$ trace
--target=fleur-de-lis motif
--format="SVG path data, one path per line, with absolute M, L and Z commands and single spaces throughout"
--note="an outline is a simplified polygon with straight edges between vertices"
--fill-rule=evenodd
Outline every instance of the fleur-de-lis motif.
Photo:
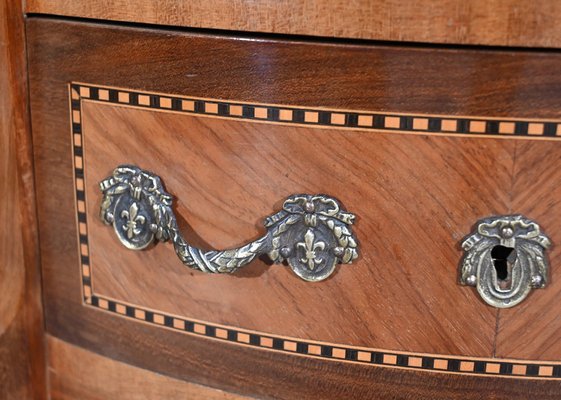
M 126 224 L 121 227 L 127 234 L 128 239 L 131 239 L 135 236 L 139 234 L 142 230 L 140 226 L 145 223 L 145 217 L 141 215 L 138 215 L 138 206 L 135 202 L 130 205 L 128 212 L 127 210 L 122 210 L 121 217 L 127 220 Z
M 316 266 L 322 263 L 323 259 L 317 257 L 316 253 L 317 249 L 321 251 L 325 249 L 326 243 L 319 241 L 315 243 L 315 235 L 313 229 L 308 229 L 304 237 L 304 242 L 297 243 L 297 248 L 303 248 L 305 253 L 304 258 L 299 259 L 302 263 L 306 263 L 309 269 L 314 270 Z

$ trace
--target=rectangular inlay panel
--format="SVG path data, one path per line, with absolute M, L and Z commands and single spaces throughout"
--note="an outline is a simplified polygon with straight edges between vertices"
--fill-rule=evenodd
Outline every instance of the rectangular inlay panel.
M 368 341 L 367 331 L 377 333 L 376 323 L 368 324 L 369 309 L 355 321 L 356 325 L 366 325 L 367 330 L 361 333 L 361 338 L 367 338 L 365 342 L 349 343 L 349 337 L 357 331 L 350 320 L 351 330 L 344 332 L 349 318 L 337 321 L 342 300 L 348 302 L 347 308 L 354 309 L 355 297 L 344 298 L 338 295 L 337 302 L 332 305 L 324 297 L 318 298 L 312 291 L 312 297 L 308 297 L 294 285 L 296 291 L 287 298 L 273 288 L 279 284 L 285 291 L 291 285 L 284 270 L 272 266 L 281 275 L 269 275 L 269 270 L 259 273 L 259 278 L 265 276 L 263 289 L 255 280 L 258 276 L 253 273 L 248 274 L 249 268 L 229 276 L 208 275 L 187 270 L 183 274 L 175 270 L 178 266 L 169 245 L 167 251 L 160 244 L 158 253 L 154 249 L 136 253 L 125 251 L 115 239 L 110 229 L 103 226 L 94 213 L 84 211 L 98 208 L 100 194 L 96 185 L 109 173 L 103 173 L 105 166 L 126 163 L 141 165 L 150 170 L 162 169 L 168 170 L 177 187 L 181 187 L 179 180 L 183 179 L 193 187 L 204 188 L 199 191 L 200 199 L 188 188 L 176 192 L 176 198 L 192 199 L 200 207 L 189 207 L 188 202 L 183 202 L 185 211 L 178 207 L 178 213 L 186 218 L 178 217 L 183 221 L 190 220 L 189 229 L 198 233 L 194 240 L 198 241 L 207 234 L 211 237 L 224 237 L 223 227 L 232 226 L 231 232 L 249 236 L 252 226 L 248 224 L 238 230 L 233 229 L 248 209 L 260 209 L 261 204 L 245 204 L 255 198 L 263 199 L 266 204 L 270 181 L 276 182 L 282 194 L 283 179 L 267 171 L 268 156 L 283 145 L 291 148 L 291 137 L 298 137 L 301 142 L 304 135 L 312 141 L 331 140 L 326 137 L 334 131 L 303 130 L 300 124 L 289 131 L 282 131 L 273 125 L 266 142 L 262 142 L 261 130 L 239 121 L 228 122 L 229 113 L 223 113 L 220 119 L 212 118 L 218 109 L 208 106 L 218 103 L 211 100 L 200 100 L 77 84 L 71 86 L 72 131 L 76 177 L 78 224 L 85 303 L 131 318 L 178 330 L 238 343 L 304 354 L 361 362 L 378 363 L 382 365 L 438 370 L 507 375 L 523 375 L 543 377 L 555 377 L 561 373 L 561 369 L 554 365 L 533 365 L 517 364 L 513 365 L 508 362 L 466 361 L 457 358 L 443 359 L 424 356 L 414 357 L 406 353 L 391 354 L 353 347 L 357 345 L 376 347 Z M 319 181 L 322 187 L 329 187 L 332 179 L 337 179 L 332 188 L 336 193 L 344 178 L 338 178 L 338 170 L 349 171 L 345 166 L 347 152 L 354 158 L 360 158 L 360 153 L 352 154 L 351 148 L 347 149 L 335 137 L 330 141 L 338 143 L 339 163 L 331 170 L 313 173 L 313 164 L 299 166 L 292 157 L 289 164 L 275 162 L 282 175 L 288 170 L 303 171 L 302 180 Z M 295 306 L 304 319 L 291 318 L 295 325 L 286 324 L 286 318 L 281 325 L 275 325 L 276 313 L 267 319 L 267 310 L 283 308 L 292 298 L 297 298 L 311 307 Z M 374 141 L 380 153 L 370 152 L 374 159 L 391 158 L 391 152 L 380 146 L 379 136 L 363 137 L 361 139 L 362 148 L 356 144 L 354 148 L 369 151 L 368 141 Z M 264 119 L 278 114 L 270 111 L 281 108 L 269 105 L 246 105 L 241 107 L 253 109 L 240 116 L 248 120 L 255 118 L 254 110 L 265 109 Z M 390 265 L 390 275 L 400 267 L 406 269 L 405 274 L 411 277 L 414 272 L 405 265 L 391 265 L 386 255 L 384 260 L 378 260 L 368 253 L 366 257 L 370 265 Z M 177 168 L 183 157 L 170 164 L 165 162 L 165 151 L 191 155 L 184 158 L 193 164 Z M 200 177 L 187 173 L 182 175 L 181 171 L 191 171 L 205 162 L 217 167 L 217 171 L 204 171 L 209 177 Z M 393 293 L 385 293 L 384 297 L 394 295 L 382 309 L 391 310 L 391 303 L 411 301 L 397 296 L 413 291 L 412 287 Z M 225 213 L 221 223 L 205 231 L 204 225 L 209 223 L 209 219 L 196 217 L 198 212 L 219 216 Z M 232 239 L 205 244 L 217 247 L 235 247 L 240 238 L 232 234 Z M 344 292 L 347 276 L 333 282 L 337 285 L 323 289 L 332 293 Z M 329 326 L 334 321 L 339 324 L 340 337 L 327 336 L 332 330 L 322 331 L 315 327 Z M 252 279 L 251 290 L 244 291 L 245 282 L 238 288 L 231 279 L 235 276 Z M 399 168 L 393 168 L 391 173 L 398 176 L 394 181 L 403 182 L 403 176 L 411 175 L 410 168 L 400 174 Z M 432 274 L 430 269 L 443 254 L 437 254 L 421 274 Z M 219 315 L 216 311 L 236 309 L 236 319 L 228 319 L 228 314 Z M 323 321 L 312 313 L 306 315 L 306 310 L 313 310 L 323 306 Z M 264 321 L 264 326 L 239 323 L 242 319 Z M 154 114 L 172 109 L 171 104 L 175 104 L 174 111 L 158 115 L 147 115 L 148 110 L 137 106 L 149 107 Z M 308 162 L 313 155 L 321 161 L 316 152 L 304 152 L 301 159 Z M 297 192 L 305 192 L 318 187 L 299 184 Z M 228 193 L 226 202 L 221 201 L 220 192 L 233 188 L 232 194 Z M 220 207 L 209 210 L 209 203 L 203 199 L 211 198 Z M 221 102 L 222 110 L 232 109 L 236 103 Z M 92 273 L 93 264 L 98 272 L 94 293 Z M 356 208 L 365 203 L 365 198 L 354 198 Z M 241 209 L 231 222 L 227 217 L 237 208 Z M 418 327 L 427 326 L 425 318 L 421 314 Z M 512 147 L 505 147 L 503 159 L 509 162 L 508 151 Z M 394 194 L 404 199 L 409 194 L 406 190 Z M 259 331 L 271 331 L 276 338 L 269 338 Z M 311 344 L 308 340 L 319 339 L 328 343 Z M 153 131 L 160 131 L 157 142 L 151 136 Z M 346 132 L 344 137 L 352 142 L 354 134 Z M 153 152 L 146 158 L 146 143 Z M 344 343 L 343 348 L 334 346 L 329 342 Z M 157 268 L 151 278 L 148 273 L 156 264 Z M 372 281 L 379 279 L 385 271 L 381 270 Z M 297 330 L 303 325 L 306 329 L 306 335 Z M 373 233 L 366 228 L 366 237 L 373 237 Z M 294 340 L 284 339 L 285 335 L 299 338 Z M 411 314 L 406 303 L 403 312 Z M 414 259 L 413 255 L 404 255 L 404 259 Z M 151 298 L 152 305 L 141 304 Z M 223 143 L 235 144 L 221 149 Z M 446 186 L 446 179 L 443 183 L 437 182 L 437 186 Z M 241 186 L 243 197 L 237 200 Z M 294 178 L 284 185 L 294 185 Z M 468 141 L 460 144 L 467 150 Z M 213 304 L 213 308 L 196 306 Z M 139 104 L 142 98 L 149 99 L 143 104 Z M 244 298 L 238 297 L 238 293 L 245 293 Z M 442 207 L 440 200 L 434 207 Z M 383 297 L 378 298 L 372 295 L 374 299 L 383 301 Z M 466 199 L 473 205 L 475 199 Z M 94 221 L 88 227 L 86 220 Z M 508 146 L 512 143 L 496 142 Z M 256 154 L 266 156 L 260 160 Z M 412 250 L 404 246 L 405 253 Z M 329 111 L 316 110 L 317 114 Z M 427 293 L 436 289 L 428 287 Z M 329 114 L 340 114 L 330 110 Z M 360 286 L 355 280 L 352 285 Z M 427 309 L 426 314 L 435 312 Z M 519 372 L 523 366 L 524 375 Z M 83 150 L 88 148 L 88 156 Z M 442 318 L 450 320 L 450 315 Z M 436 334 L 430 331 L 427 336 Z M 366 241 L 368 249 L 371 242 Z M 367 170 L 362 175 L 369 175 Z

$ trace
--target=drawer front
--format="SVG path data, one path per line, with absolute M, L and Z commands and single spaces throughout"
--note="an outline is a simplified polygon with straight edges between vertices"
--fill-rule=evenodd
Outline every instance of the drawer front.
M 257 395 L 287 398 L 318 394 L 304 384 L 308 379 L 325 383 L 320 395 L 339 399 L 351 385 L 365 397 L 406 390 L 447 398 L 475 384 L 495 389 L 497 398 L 532 388 L 547 397 L 561 380 L 560 312 L 554 300 L 561 290 L 556 278 L 557 248 L 548 253 L 552 268 L 551 285 L 530 295 L 522 305 L 500 312 L 484 303 L 473 288 L 458 285 L 459 244 L 479 218 L 520 212 L 538 221 L 554 242 L 561 232 L 555 222 L 561 214 L 559 200 L 561 149 L 561 79 L 557 73 L 561 57 L 554 53 L 429 49 L 256 40 L 32 19 L 28 22 L 32 116 L 48 331 L 54 335 L 124 361 L 173 376 Z M 287 268 L 260 258 L 233 274 L 208 274 L 182 266 L 169 243 L 136 252 L 124 248 L 98 215 L 103 196 L 98 185 L 120 164 L 133 164 L 159 175 L 172 197 L 179 228 L 189 243 L 207 250 L 238 247 L 266 233 L 262 219 L 279 211 L 285 198 L 296 193 L 323 193 L 336 198 L 358 218 L 352 228 L 359 242 L 360 257 L 350 265 L 338 265 L 330 279 L 314 283 L 302 281 Z M 455 389 L 432 392 L 441 380 L 454 383 Z M 400 385 L 404 378 L 412 383 L 407 390 Z

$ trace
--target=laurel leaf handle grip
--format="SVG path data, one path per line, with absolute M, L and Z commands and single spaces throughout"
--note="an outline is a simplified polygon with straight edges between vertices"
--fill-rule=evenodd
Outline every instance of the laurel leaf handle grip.
M 351 230 L 355 216 L 342 209 L 338 201 L 326 195 L 295 194 L 284 200 L 283 209 L 265 219 L 267 233 L 262 237 L 238 248 L 220 251 L 206 251 L 189 245 L 180 232 L 172 207 L 172 196 L 166 192 L 158 176 L 133 165 L 121 165 L 114 170 L 112 175 L 99 183 L 103 198 L 101 205 L 101 218 L 107 225 L 112 225 L 119 240 L 126 247 L 133 250 L 141 250 L 158 241 L 171 241 L 178 257 L 185 266 L 209 273 L 231 273 L 248 264 L 261 254 L 267 254 L 274 263 L 281 263 L 286 260 L 291 269 L 301 278 L 307 281 L 322 281 L 332 274 L 337 264 L 349 264 L 358 257 L 358 243 Z

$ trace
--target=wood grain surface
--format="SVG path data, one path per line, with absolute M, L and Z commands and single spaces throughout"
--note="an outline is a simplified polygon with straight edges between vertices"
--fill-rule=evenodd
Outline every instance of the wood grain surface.
M 50 398 L 60 400 L 103 400 L 118 399 L 123 400 L 178 399 L 201 400 L 233 400 L 248 399 L 246 397 L 174 379 L 113 360 L 69 344 L 54 337 L 48 335 L 49 356 L 48 360 L 50 389 Z
M 45 389 L 43 351 L 43 327 L 38 258 L 38 246 L 32 168 L 27 94 L 24 26 L 20 2 L 1 2 L 0 7 L 0 109 L 0 219 L 2 225 L 0 229 L 0 399 L 44 399 L 46 394 Z
M 26 12 L 109 20 L 240 31 L 377 40 L 456 44 L 538 47 L 561 47 L 561 28 L 558 22 L 561 18 L 561 3 L 548 0 L 527 1 L 519 0 L 471 1 L 453 0 L 438 1 L 432 0 L 409 1 L 399 0 L 361 0 L 350 2 L 339 0 L 258 1 L 244 0 L 198 0 L 194 1 L 168 0 L 163 1 L 147 0 L 98 0 L 94 1 L 80 0 L 27 0 Z
M 462 252 L 455 245 L 479 217 L 506 211 L 514 142 L 503 140 L 421 137 L 267 125 L 231 120 L 197 117 L 85 102 L 82 114 L 90 259 L 95 293 L 172 314 L 279 335 L 359 346 L 430 353 L 491 356 L 495 329 L 495 311 L 479 301 L 476 292 L 457 285 L 457 264 Z M 264 234 L 262 220 L 280 208 L 284 199 L 294 193 L 326 193 L 337 198 L 360 219 L 353 230 L 360 241 L 361 258 L 351 266 L 340 266 L 333 278 L 314 285 L 297 278 L 288 268 L 269 266 L 259 260 L 234 275 L 212 275 L 182 267 L 171 245 L 162 245 L 143 252 L 126 251 L 115 237 L 115 232 L 98 218 L 101 193 L 98 185 L 119 164 L 135 164 L 159 174 L 176 200 L 175 211 L 185 230 L 202 239 L 206 249 L 223 249 L 239 246 Z M 455 299 L 453 307 L 443 299 Z M 485 173 L 493 167 L 494 175 Z
M 537 143 L 519 142 L 516 148 L 516 164 L 513 174 L 513 184 L 512 211 L 525 214 L 539 222 L 542 228 L 552 240 L 554 247 L 549 251 L 550 271 L 550 283 L 546 289 L 534 291 L 528 299 L 518 306 L 507 310 L 500 310 L 496 352 L 498 356 L 505 356 L 519 358 L 561 359 L 561 308 L 558 303 L 561 293 L 561 227 L 559 223 L 561 213 L 561 150 L 555 146 Z
M 543 398 L 555 398 L 559 392 L 559 382 L 487 378 L 407 371 L 302 358 L 211 341 L 128 321 L 81 305 L 76 234 L 68 102 L 68 82 L 76 81 L 203 97 L 307 106 L 437 114 L 553 118 L 560 117 L 559 100 L 561 77 L 556 73 L 561 57 L 555 53 L 431 49 L 321 44 L 265 40 L 245 41 L 232 38 L 103 26 L 32 18 L 28 20 L 32 112 L 42 252 L 48 330 L 52 334 L 112 358 L 180 378 L 263 397 L 340 398 L 351 394 L 364 398 L 526 398 L 531 394 Z M 283 200 L 290 179 L 312 189 L 330 185 L 350 210 L 380 218 L 358 221 L 357 229 L 372 232 L 384 217 L 371 210 L 396 213 L 395 206 L 425 222 L 442 218 L 451 223 L 468 223 L 466 215 L 510 210 L 516 144 L 506 140 L 420 137 L 379 134 L 373 143 L 367 140 L 357 148 L 358 133 L 314 132 L 301 128 L 282 129 L 263 125 L 241 129 L 216 121 L 206 124 L 207 137 L 186 133 L 187 127 L 204 129 L 199 118 L 170 118 L 151 112 L 139 119 L 154 129 L 150 137 L 130 111 L 91 105 L 84 120 L 96 121 L 98 137 L 107 136 L 100 155 L 117 153 L 115 145 L 128 144 L 119 151 L 137 158 L 141 145 L 122 133 L 142 132 L 144 145 L 156 150 L 151 161 L 159 174 L 161 165 L 171 168 L 167 151 L 191 154 L 199 161 L 188 174 L 183 168 L 162 173 L 170 191 L 179 195 L 178 210 L 208 244 L 219 246 L 249 240 L 259 233 L 258 222 Z M 396 215 L 379 228 L 404 234 L 425 258 L 434 259 L 424 248 L 425 244 L 444 255 L 431 274 L 447 274 L 443 265 L 455 260 L 457 242 L 443 243 L 443 231 L 453 236 L 455 227 L 438 226 L 434 230 L 441 240 L 428 243 L 426 225 L 418 226 L 420 238 L 406 229 L 411 222 Z M 316 182 L 295 169 L 282 179 L 280 190 L 254 171 L 264 171 L 262 164 L 273 145 L 280 147 L 280 137 L 295 154 L 293 165 L 301 167 L 305 155 L 320 165 L 310 171 Z M 211 180 L 212 176 L 239 199 L 254 201 L 252 209 L 237 201 L 232 215 L 225 211 L 233 207 L 203 199 L 186 202 L 200 192 L 190 192 L 184 182 L 196 179 Z M 357 171 L 365 171 L 366 193 L 379 201 L 374 208 L 339 194 L 343 190 L 333 183 L 344 178 L 358 183 Z M 203 164 L 210 160 L 228 164 L 264 183 L 255 201 L 235 183 L 239 177 L 227 178 L 228 168 Z M 265 273 L 234 280 L 232 285 L 256 281 L 270 275 L 298 287 L 298 280 L 283 268 L 257 265 L 251 268 Z M 462 304 L 471 297 L 473 310 L 481 306 L 480 320 L 494 325 L 496 314 L 486 311 L 469 288 L 446 287 L 440 280 L 441 291 L 462 292 Z M 428 304 L 417 304 L 424 312 L 432 307 L 460 320 L 443 306 L 459 309 L 455 295 L 442 300 L 431 297 Z M 350 296 L 359 298 L 359 307 L 381 312 L 370 299 L 364 282 L 358 282 L 361 292 Z M 411 250 L 379 247 L 377 251 L 395 259 L 412 260 Z M 195 208 L 212 210 L 228 221 L 229 230 L 223 229 Z M 408 266 L 397 284 L 410 288 L 418 272 Z M 340 270 L 328 284 L 344 278 L 354 279 L 358 264 Z M 395 336 L 407 338 L 418 346 L 426 346 L 402 326 Z M 472 179 L 478 176 L 486 182 L 476 186 L 486 202 L 475 199 Z M 451 332 L 440 332 L 435 345 L 458 347 L 442 339 Z M 177 139 L 172 148 L 157 141 L 160 135 Z M 324 158 L 321 147 L 339 154 L 337 160 Z M 278 153 L 274 162 L 287 168 L 286 154 Z M 114 283 L 106 283 L 106 290 L 128 292 Z M 334 167 L 340 162 L 351 167 L 346 175 Z M 198 155 L 189 144 L 205 143 Z M 173 161 L 180 165 L 192 162 L 185 156 Z M 186 272 L 175 264 L 179 282 Z M 350 190 L 361 195 L 362 185 L 355 184 Z M 472 168 L 465 174 L 458 158 Z M 493 345 L 489 340 L 483 348 L 492 353 Z M 423 290 L 436 286 L 421 280 Z M 389 297 L 401 295 L 381 287 Z M 398 160 L 397 175 L 401 180 L 391 180 Z M 234 311 L 220 318 L 239 318 Z M 145 296 L 153 296 L 154 281 Z M 412 305 L 395 305 L 394 312 Z M 332 182 L 319 169 L 331 172 Z M 176 283 L 170 289 L 181 295 Z M 254 149 L 255 139 L 264 148 Z M 241 161 L 254 163 L 252 170 Z M 161 244 L 155 251 L 168 251 Z M 105 165 L 105 175 L 114 165 Z M 432 185 L 423 178 L 446 186 Z M 381 275 L 387 284 L 390 275 Z M 421 297 L 409 292 L 403 296 Z M 345 148 L 354 158 L 340 151 Z

